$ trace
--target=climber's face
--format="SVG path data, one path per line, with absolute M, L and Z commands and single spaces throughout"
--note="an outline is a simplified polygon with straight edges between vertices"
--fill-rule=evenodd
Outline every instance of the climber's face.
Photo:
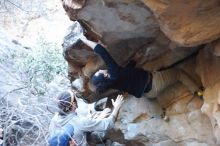
M 100 70 L 98 71 L 93 75 L 98 76 L 101 74 L 103 74 L 105 78 L 108 78 L 106 79 L 110 78 L 110 73 L 109 75 L 108 70 Z

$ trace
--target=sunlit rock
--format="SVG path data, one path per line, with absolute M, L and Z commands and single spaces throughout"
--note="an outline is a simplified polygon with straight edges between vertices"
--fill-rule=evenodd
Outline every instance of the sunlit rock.
M 220 68 L 219 66 L 220 62 L 220 58 L 215 56 L 212 52 L 213 46 L 214 45 L 210 44 L 205 47 L 207 48 L 202 49 L 197 57 L 197 68 L 196 68 L 199 75 L 201 79 L 202 83 L 204 87 L 210 87 L 215 85 L 215 83 L 219 82 L 220 78 L 219 73 L 220 75 Z
M 202 110 L 202 112 L 206 114 L 210 119 L 212 124 L 213 132 L 217 140 L 217 143 L 220 144 L 220 132 L 219 134 L 220 126 L 220 108 L 219 110 L 220 104 L 219 100 L 220 98 L 220 81 L 213 86 L 206 88 L 205 92 L 204 93 L 204 103 L 201 110 Z
M 205 88 L 204 97 L 203 95 L 204 101 L 204 103 L 201 109 L 203 113 L 204 113 L 209 117 L 212 124 L 213 132 L 214 133 L 217 140 L 217 143 L 220 144 L 220 140 L 219 127 L 220 126 L 219 119 L 220 118 L 219 109 L 220 99 L 219 101 L 220 95 L 219 96 L 220 90 L 220 76 L 219 78 L 220 71 L 219 66 L 220 62 L 220 58 L 215 56 L 212 52 L 213 50 L 213 44 L 208 44 L 205 49 L 201 50 L 198 56 L 197 57 L 197 71 L 201 78 L 203 85 Z
M 165 34 L 168 38 L 182 46 L 195 46 L 206 43 L 210 42 L 217 39 L 220 35 L 220 31 L 219 27 L 220 21 L 220 16 L 219 18 L 220 13 L 219 9 L 220 9 L 219 0 L 205 1 L 200 0 L 188 1 L 180 1 L 172 0 L 168 1 L 158 0 L 142 0 L 152 11 L 156 17 L 159 23 L 161 29 Z
M 218 56 L 219 58 L 220 56 L 220 40 L 218 39 L 217 41 L 213 42 L 214 47 L 213 51 L 214 55 Z
M 124 40 L 130 38 L 145 37 L 143 38 L 151 37 L 155 36 L 159 29 L 157 24 L 152 14 L 146 6 L 142 2 L 138 1 L 127 1 L 123 0 L 115 1 L 103 0 L 105 1 L 93 0 L 87 0 L 86 5 L 81 9 L 73 14 L 68 11 L 67 12 L 70 18 L 74 20 L 82 20 L 88 23 L 95 31 L 106 39 L 107 45 L 112 43 L 116 41 Z
M 164 144 L 173 144 L 177 145 L 183 143 L 187 143 L 188 140 L 193 139 L 192 143 L 202 143 L 205 145 L 214 145 L 214 141 L 215 139 L 212 132 L 211 125 L 208 117 L 202 114 L 200 110 L 202 103 L 201 99 L 197 97 L 193 97 L 191 93 L 185 88 L 180 84 L 176 84 L 177 87 L 173 86 L 168 89 L 160 95 L 158 99 L 158 103 L 155 100 L 149 101 L 144 98 L 138 99 L 130 97 L 126 100 L 121 109 L 120 112 L 116 127 L 120 129 L 123 133 L 126 140 L 135 140 L 143 144 L 147 145 L 159 143 Z M 161 108 L 158 104 L 167 109 L 166 110 L 170 121 L 165 121 L 159 116 Z M 154 118 L 150 117 L 154 114 Z

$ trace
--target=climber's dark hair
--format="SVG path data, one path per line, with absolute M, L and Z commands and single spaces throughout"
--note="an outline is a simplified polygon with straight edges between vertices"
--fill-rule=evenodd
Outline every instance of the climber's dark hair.
M 73 95 L 72 96 L 70 92 L 72 91 L 63 91 L 65 92 L 60 93 L 57 98 L 58 100 L 58 106 L 60 110 L 59 113 L 61 115 L 65 115 L 69 112 L 70 112 L 72 108 L 72 103 L 70 102 L 74 102 L 72 101 L 76 99 L 72 99 L 75 97 L 72 97 Z
M 98 76 L 94 75 L 93 74 L 91 81 L 92 79 L 92 84 L 96 86 L 96 93 L 99 94 L 103 93 L 104 92 L 108 89 L 111 88 L 112 84 L 113 86 L 113 82 L 110 78 L 106 78 L 105 79 L 104 74 L 99 74 Z

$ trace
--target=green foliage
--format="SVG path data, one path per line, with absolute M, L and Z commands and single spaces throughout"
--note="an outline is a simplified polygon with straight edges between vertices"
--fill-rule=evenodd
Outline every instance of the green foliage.
M 46 91 L 47 89 L 46 85 L 52 81 L 53 81 L 56 76 L 58 75 L 67 76 L 66 72 L 67 70 L 67 64 L 62 54 L 62 49 L 58 47 L 57 48 L 57 44 L 47 43 L 48 42 L 43 42 L 43 38 L 38 44 L 38 47 L 32 49 L 32 51 L 27 54 L 24 58 L 22 62 L 22 67 L 25 72 L 27 79 L 28 83 L 30 87 L 36 95 L 43 95 Z

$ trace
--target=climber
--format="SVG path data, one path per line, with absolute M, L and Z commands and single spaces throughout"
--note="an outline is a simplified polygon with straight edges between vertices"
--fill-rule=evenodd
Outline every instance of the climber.
M 114 108 L 111 114 L 109 112 L 105 112 L 97 117 L 95 118 L 78 116 L 76 112 L 76 110 L 78 107 L 77 101 L 76 97 L 77 97 L 76 93 L 70 90 L 62 93 L 58 96 L 58 106 L 60 110 L 60 112 L 55 114 L 55 115 L 51 121 L 49 128 L 49 132 L 51 136 L 49 139 L 49 143 L 53 146 L 53 145 L 58 143 L 56 139 L 52 140 L 55 136 L 54 137 L 54 133 L 62 133 L 63 130 L 65 130 L 65 127 L 69 127 L 66 132 L 63 133 L 67 136 L 65 136 L 61 135 L 60 141 L 58 146 L 64 146 L 66 145 L 60 143 L 69 143 L 69 145 L 73 145 L 73 143 L 78 146 L 84 146 L 88 145 L 86 139 L 86 132 L 93 132 L 91 131 L 103 132 L 113 127 L 115 121 L 120 108 L 123 102 L 123 96 L 119 94 L 116 100 L 112 100 L 112 104 Z M 64 140 L 64 142 L 61 141 Z M 70 144 L 69 142 L 70 139 Z
M 142 97 L 143 95 L 149 98 L 155 98 L 163 90 L 170 85 L 174 83 L 179 80 L 185 85 L 186 85 L 193 94 L 201 94 L 201 91 L 197 85 L 188 77 L 186 73 L 179 69 L 168 69 L 163 71 L 157 72 L 152 72 L 145 70 L 141 68 L 135 68 L 136 61 L 132 61 L 125 67 L 119 66 L 103 46 L 95 42 L 89 40 L 82 34 L 79 39 L 95 51 L 94 52 L 101 56 L 107 67 L 107 70 L 98 70 L 92 77 L 92 83 L 95 85 L 97 93 L 102 93 L 109 89 L 115 89 L 126 92 L 138 98 Z
M 71 138 L 73 136 L 74 132 L 74 127 L 70 124 L 66 123 L 68 124 L 66 124 L 60 128 L 58 129 L 57 127 L 55 131 L 54 129 L 54 132 L 50 134 L 49 141 L 49 145 L 52 146 L 70 146 L 70 144 L 71 142 L 72 146 L 75 146 L 74 143 L 72 144 L 72 140 L 73 141 L 75 140 Z

